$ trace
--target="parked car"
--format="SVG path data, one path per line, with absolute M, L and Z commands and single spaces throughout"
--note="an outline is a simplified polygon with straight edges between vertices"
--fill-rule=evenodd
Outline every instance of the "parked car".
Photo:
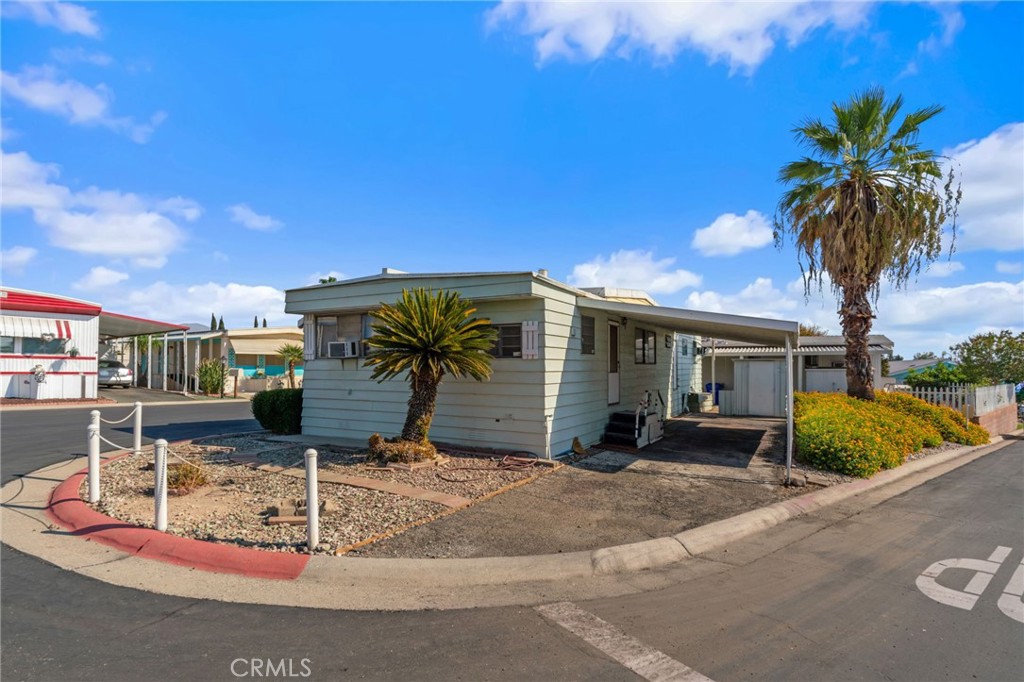
M 120 362 L 111 360 L 98 360 L 98 384 L 101 386 L 121 386 L 127 388 L 131 386 L 133 382 L 133 371 Z

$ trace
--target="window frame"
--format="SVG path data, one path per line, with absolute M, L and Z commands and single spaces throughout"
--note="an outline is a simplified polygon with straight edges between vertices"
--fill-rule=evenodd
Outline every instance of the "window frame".
M 581 354 L 592 355 L 596 355 L 596 318 L 592 316 L 581 315 L 580 333 L 581 343 Z M 589 333 L 588 330 L 588 320 L 589 322 Z
M 490 351 L 490 355 L 496 359 L 522 359 L 523 348 L 522 345 L 522 323 L 508 323 L 506 324 L 492 324 L 491 326 L 497 333 L 494 343 Z M 512 330 L 514 329 L 518 338 L 518 345 L 510 345 L 507 355 L 503 335 L 503 330 Z
M 655 331 L 640 327 L 636 327 L 634 333 L 634 364 L 647 364 L 652 365 L 657 364 L 657 332 Z

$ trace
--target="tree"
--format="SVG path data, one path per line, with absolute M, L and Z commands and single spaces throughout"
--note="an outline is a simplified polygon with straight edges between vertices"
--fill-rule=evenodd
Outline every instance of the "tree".
M 821 290 L 827 277 L 840 305 L 839 315 L 846 343 L 846 372 L 849 395 L 863 399 L 875 399 L 868 342 L 874 316 L 872 304 L 876 302 L 883 278 L 899 289 L 940 254 L 943 224 L 951 220 L 954 239 L 960 195 L 952 170 L 943 185 L 941 167 L 933 151 L 921 149 L 917 139 L 921 125 L 942 111 L 942 107 L 932 106 L 912 112 L 897 123 L 903 97 L 886 102 L 882 88 L 871 88 L 832 108 L 834 121 L 828 124 L 811 118 L 794 130 L 798 141 L 808 149 L 810 155 L 781 167 L 779 177 L 788 187 L 778 204 L 774 224 L 775 243 L 780 247 L 787 233 L 794 238 L 807 294 L 815 284 Z
M 287 363 L 287 373 L 290 388 L 295 388 L 295 366 L 304 359 L 304 351 L 303 346 L 296 344 L 285 344 L 277 349 L 276 353 L 282 357 Z
M 259 322 L 258 315 L 256 316 L 254 316 L 254 322 L 253 327 L 255 328 L 259 328 Z
M 913 355 L 913 360 L 918 360 L 937 359 L 936 353 L 929 351 L 925 352 L 918 352 Z
M 801 337 L 808 336 L 828 336 L 829 334 L 828 330 L 817 325 L 800 323 L 799 328 L 799 334 Z
M 891 360 L 894 361 L 904 361 L 904 357 L 899 354 L 895 354 L 891 356 Z
M 939 387 L 957 384 L 969 383 L 968 379 L 962 370 L 956 366 L 950 366 L 945 363 L 941 362 L 919 371 L 910 370 L 904 382 L 913 387 Z
M 224 320 L 223 321 L 223 316 L 221 316 L 217 325 L 217 330 L 222 331 L 226 330 L 225 329 Z
M 211 318 L 209 328 L 212 331 L 217 329 L 217 321 L 215 316 L 214 313 L 211 313 Z
M 263 328 L 267 328 L 267 322 L 266 318 L 263 318 L 262 322 L 262 326 Z
M 319 283 L 322 284 L 333 283 L 338 281 L 336 277 L 334 276 L 327 276 L 329 277 L 319 279 Z
M 886 377 L 890 376 L 890 360 L 886 357 L 882 357 L 881 362 L 881 376 Z
M 969 382 L 983 384 L 995 384 L 1005 382 L 1017 384 L 1024 381 L 1024 332 L 1015 335 L 1009 330 L 973 335 L 965 341 L 951 347 L 950 351 Z
M 458 293 L 444 290 L 434 292 L 420 288 L 412 290 L 403 290 L 400 299 L 394 305 L 384 304 L 373 314 L 378 323 L 372 325 L 373 335 L 367 340 L 371 349 L 364 366 L 373 367 L 372 378 L 380 383 L 405 373 L 411 389 L 406 418 L 400 440 L 427 443 L 430 425 L 434 414 L 439 385 L 446 374 L 455 377 L 469 376 L 481 382 L 491 376 L 491 351 L 497 334 L 488 320 L 471 317 L 476 310 L 470 301 L 461 299 Z

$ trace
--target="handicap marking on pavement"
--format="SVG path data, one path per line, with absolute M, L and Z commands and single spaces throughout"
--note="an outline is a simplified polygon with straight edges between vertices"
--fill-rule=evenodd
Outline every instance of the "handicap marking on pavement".
M 646 680 L 653 682 L 713 682 L 708 678 L 661 652 L 620 631 L 609 623 L 569 602 L 560 602 L 539 606 L 535 608 L 542 616 L 579 637 L 595 648 Z
M 969 611 L 973 609 L 995 575 L 1012 551 L 1010 547 L 998 546 L 987 560 L 964 558 L 943 559 L 932 564 L 916 578 L 915 584 L 921 592 L 930 598 L 942 604 Z M 1024 559 L 1023 558 L 997 601 L 997 605 L 1002 613 L 1014 620 L 1024 624 Z M 963 590 L 953 589 L 939 584 L 936 579 L 948 569 L 964 569 L 975 572 Z

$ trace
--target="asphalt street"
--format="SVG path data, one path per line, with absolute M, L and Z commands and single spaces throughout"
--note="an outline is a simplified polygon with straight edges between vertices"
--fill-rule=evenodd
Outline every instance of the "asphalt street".
M 100 409 L 103 419 L 112 421 L 121 419 L 132 411 L 132 405 L 103 405 L 90 408 L 48 409 L 7 409 L 0 414 L 0 470 L 4 484 L 17 476 L 71 457 L 85 457 L 86 435 L 90 409 Z M 216 434 L 260 429 L 260 424 L 252 417 L 249 403 L 204 401 L 184 403 L 180 405 L 143 405 L 143 443 L 147 444 L 159 438 L 171 441 Z M 101 433 L 107 440 L 130 447 L 132 442 L 132 419 L 118 425 L 102 425 Z M 101 442 L 101 451 L 109 451 L 116 448 Z
M 708 558 L 726 565 L 725 570 L 656 592 L 568 605 L 561 612 L 579 611 L 599 617 L 617 636 L 598 633 L 586 641 L 572 626 L 530 607 L 401 613 L 347 612 L 221 603 L 155 595 L 107 585 L 57 568 L 4 547 L 0 556 L 2 593 L 0 673 L 5 680 L 229 680 L 262 677 L 326 680 L 641 680 L 621 663 L 640 650 L 650 671 L 651 652 L 714 680 L 1016 680 L 1024 675 L 1024 624 L 1003 612 L 999 602 L 1024 554 L 1024 444 L 1018 442 L 849 518 L 836 514 L 834 523 L 807 537 L 793 532 L 800 518 L 766 532 L 772 536 L 736 543 Z M 986 586 L 969 609 L 940 603 L 917 585 L 934 563 L 951 559 L 985 559 L 1003 554 Z M 174 408 L 154 427 L 183 431 L 186 418 L 193 418 L 205 433 L 232 420 L 231 414 L 211 415 L 209 405 L 187 415 Z M 979 590 L 972 570 L 952 567 L 934 579 L 949 591 Z M 4 414 L 4 461 L 24 434 L 13 434 Z M 39 452 L 19 466 L 47 464 Z M 289 665 L 266 676 L 266 662 Z M 766 540 L 775 551 L 763 554 Z

